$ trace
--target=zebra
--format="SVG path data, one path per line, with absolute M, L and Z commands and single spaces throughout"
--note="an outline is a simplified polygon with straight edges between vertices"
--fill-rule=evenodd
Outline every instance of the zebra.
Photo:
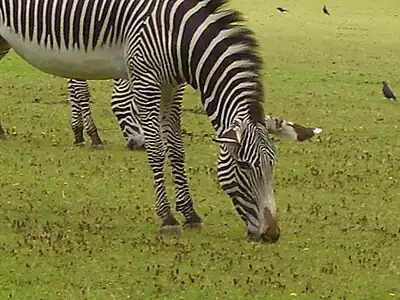
M 140 118 L 138 109 L 134 101 L 133 95 L 130 89 L 129 80 L 119 79 L 115 79 L 113 83 L 113 92 L 111 98 L 111 107 L 126 141 L 125 146 L 131 150 L 141 150 L 144 146 L 144 135 L 143 130 L 140 124 Z M 91 131 L 90 127 L 96 128 L 90 109 L 90 94 L 87 81 L 85 80 L 68 79 L 68 86 L 72 110 L 72 119 L 71 123 L 75 137 L 75 145 L 83 145 L 83 124 L 89 136 Z M 313 136 L 321 133 L 322 129 L 318 127 L 309 127 L 290 121 L 285 120 L 271 115 L 266 115 L 266 123 L 269 133 L 285 139 L 295 140 L 300 142 L 311 139 Z M 82 122 L 82 115 L 90 120 L 86 122 Z M 81 107 L 88 108 L 83 112 Z M 96 147 L 93 143 L 92 138 L 92 146 Z M 78 126 L 73 124 L 80 124 Z
M 238 214 L 247 226 L 247 237 L 255 241 L 276 243 L 280 237 L 280 228 L 277 216 L 273 185 L 273 173 L 277 157 L 275 148 L 270 139 L 265 120 L 264 103 L 264 90 L 261 72 L 263 62 L 258 52 L 258 44 L 253 32 L 242 24 L 244 18 L 237 10 L 224 8 L 225 0 L 56 0 L 49 1 L 34 0 L 0 0 L 0 34 L 6 42 L 1 46 L 11 48 L 33 66 L 43 71 L 60 77 L 90 80 L 101 80 L 119 78 L 129 80 L 139 112 L 145 138 L 145 147 L 155 183 L 156 195 L 155 210 L 161 221 L 160 233 L 165 234 L 178 234 L 183 229 L 171 210 L 171 206 L 167 198 L 164 175 L 164 164 L 166 153 L 170 159 L 176 196 L 176 210 L 184 216 L 183 228 L 202 228 L 203 219 L 197 212 L 190 194 L 184 166 L 184 152 L 181 130 L 181 109 L 184 87 L 189 84 L 200 94 L 202 103 L 216 134 L 215 142 L 219 145 L 217 175 L 220 185 L 231 199 Z

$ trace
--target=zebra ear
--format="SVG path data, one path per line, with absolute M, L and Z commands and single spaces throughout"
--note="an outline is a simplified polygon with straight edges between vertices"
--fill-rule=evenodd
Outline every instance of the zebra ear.
M 228 144 L 232 144 L 241 145 L 242 136 L 242 132 L 241 127 L 239 124 L 233 124 L 233 125 L 222 133 L 216 138 L 213 140 L 218 143 Z

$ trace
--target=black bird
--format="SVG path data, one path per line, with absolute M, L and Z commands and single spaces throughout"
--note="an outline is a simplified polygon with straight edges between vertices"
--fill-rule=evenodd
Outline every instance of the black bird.
M 277 7 L 277 10 L 281 12 L 288 12 L 288 10 L 284 8 L 280 7 Z
M 325 13 L 326 15 L 330 15 L 330 14 L 326 6 L 327 5 L 324 5 L 322 10 L 324 14 Z
M 382 81 L 383 86 L 382 91 L 384 96 L 388 99 L 396 100 L 396 96 L 392 90 L 391 90 L 386 81 Z

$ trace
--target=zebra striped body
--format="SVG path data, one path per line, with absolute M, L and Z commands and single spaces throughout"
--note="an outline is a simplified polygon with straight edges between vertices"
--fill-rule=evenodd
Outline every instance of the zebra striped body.
M 243 20 L 237 12 L 222 9 L 223 0 L 0 0 L 0 34 L 13 49 L 32 65 L 48 73 L 64 77 L 82 79 L 109 79 L 120 78 L 129 79 L 142 124 L 149 163 L 153 171 L 156 189 L 156 212 L 162 220 L 162 231 L 175 231 L 180 227 L 171 210 L 166 194 L 164 178 L 164 160 L 167 153 L 171 162 L 177 201 L 175 208 L 185 216 L 185 225 L 198 227 L 203 223 L 193 206 L 184 169 L 184 154 L 181 133 L 181 106 L 184 83 L 188 83 L 201 95 L 203 106 L 217 134 L 215 141 L 220 144 L 220 153 L 218 161 L 218 176 L 221 186 L 231 198 L 238 213 L 247 225 L 249 238 L 275 243 L 279 239 L 280 231 L 277 220 L 273 187 L 273 170 L 276 159 L 275 149 L 269 139 L 263 107 L 263 88 L 260 72 L 262 63 L 257 53 L 256 43 L 251 32 L 245 27 L 236 23 Z

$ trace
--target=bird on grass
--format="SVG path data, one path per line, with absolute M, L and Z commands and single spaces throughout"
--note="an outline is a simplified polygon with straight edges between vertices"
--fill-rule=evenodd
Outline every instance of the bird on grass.
M 322 10 L 324 14 L 329 15 L 330 15 L 330 14 L 326 6 L 327 5 L 324 5 Z
M 290 12 L 286 9 L 281 7 L 277 7 L 277 10 L 281 12 Z
M 384 96 L 388 99 L 397 100 L 396 96 L 389 86 L 386 81 L 382 81 L 383 86 L 382 91 Z

